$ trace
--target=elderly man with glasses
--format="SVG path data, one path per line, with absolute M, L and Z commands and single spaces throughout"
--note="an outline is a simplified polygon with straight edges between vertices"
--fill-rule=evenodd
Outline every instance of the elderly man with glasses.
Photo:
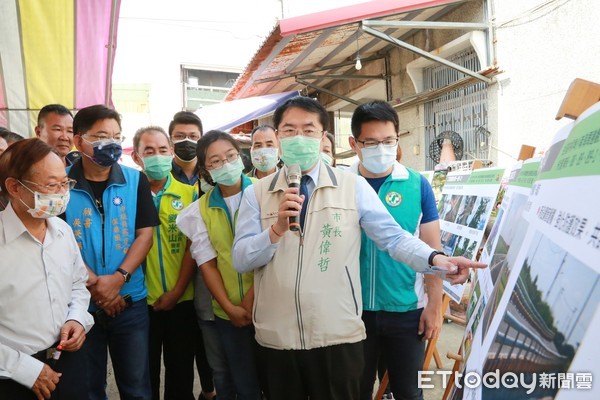
M 148 181 L 139 171 L 117 164 L 122 150 L 121 120 L 117 112 L 102 105 L 97 105 L 80 109 L 73 121 L 74 143 L 82 156 L 68 170 L 69 177 L 78 181 L 71 193 L 71 200 L 65 215 L 74 232 L 76 240 L 89 273 L 88 287 L 93 301 L 88 311 L 94 315 L 96 325 L 90 332 L 83 350 L 87 358 L 90 389 L 89 399 L 105 399 L 105 387 L 107 363 L 107 346 L 110 350 L 117 384 L 121 398 L 151 399 L 148 357 L 148 343 L 149 321 L 146 298 L 147 294 L 144 275 L 141 267 L 152 245 L 152 227 L 159 224 Z
M 0 269 L 3 277 L 0 281 L 0 375 L 0 397 L 13 400 L 36 399 L 81 399 L 81 393 L 87 393 L 83 355 L 79 350 L 93 324 L 93 318 L 87 311 L 91 296 L 85 286 L 88 276 L 71 228 L 56 216 L 63 213 L 69 201 L 69 192 L 75 182 L 67 177 L 61 158 L 50 146 L 38 139 L 27 139 L 14 144 L 0 156 L 0 185 L 3 192 L 8 194 L 11 203 L 0 214 Z

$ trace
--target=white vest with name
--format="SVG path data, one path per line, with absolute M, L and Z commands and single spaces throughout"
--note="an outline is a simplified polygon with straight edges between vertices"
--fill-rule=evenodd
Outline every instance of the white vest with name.
M 255 297 L 253 315 L 257 341 L 263 346 L 276 349 L 309 349 L 346 343 L 354 343 L 365 339 L 365 328 L 361 319 L 362 307 L 359 256 L 361 237 L 356 197 L 356 176 L 351 173 L 334 169 L 321 162 L 318 181 L 308 203 L 303 236 L 297 232 L 287 231 L 281 239 L 274 255 L 269 263 L 255 271 L 254 282 Z M 261 211 L 260 219 L 263 230 L 268 228 L 277 221 L 278 209 L 284 190 L 288 188 L 285 171 L 281 170 L 271 177 L 260 180 L 253 185 Z

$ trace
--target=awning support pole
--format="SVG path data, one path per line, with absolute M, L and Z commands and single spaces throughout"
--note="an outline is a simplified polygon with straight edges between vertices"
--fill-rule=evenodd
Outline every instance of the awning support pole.
M 488 84 L 492 83 L 491 79 L 445 59 L 434 55 L 428 52 L 407 43 L 399 40 L 367 26 L 365 26 L 364 22 L 361 22 L 360 29 L 367 33 L 397 46 L 413 52 L 429 60 L 440 63 L 465 74 L 473 77 Z
M 357 106 L 361 104 L 361 103 L 353 99 L 336 93 L 332 91 L 305 81 L 296 77 L 296 82 L 303 85 L 310 87 L 319 91 L 330 95 L 341 99 L 353 104 L 357 105 Z
M 363 20 L 362 22 L 363 26 L 372 27 L 383 27 L 423 29 L 447 29 L 470 30 L 485 30 L 489 28 L 489 25 L 484 23 L 451 22 L 437 21 L 397 21 L 375 20 Z
M 257 80 L 253 83 L 256 85 L 273 81 L 277 81 L 288 78 L 293 77 L 300 75 L 323 71 L 340 68 L 348 66 L 355 66 L 355 60 L 340 63 L 317 68 L 308 69 L 301 71 L 297 71 L 293 73 L 287 73 L 278 75 L 274 77 L 266 78 Z M 364 62 L 368 62 L 384 58 L 380 55 L 376 55 L 361 59 Z M 321 77 L 328 77 L 328 75 L 324 75 Z
M 358 80 L 362 79 L 367 80 L 384 80 L 387 78 L 383 74 L 375 75 L 301 75 L 297 75 L 302 79 L 321 79 L 326 78 L 334 80 Z

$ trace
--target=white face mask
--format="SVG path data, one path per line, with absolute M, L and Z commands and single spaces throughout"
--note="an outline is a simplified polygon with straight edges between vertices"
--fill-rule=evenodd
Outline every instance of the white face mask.
M 70 197 L 70 191 L 68 190 L 63 193 L 49 194 L 51 193 L 42 193 L 32 190 L 20 182 L 22 186 L 34 194 L 35 203 L 33 208 L 28 205 L 20 199 L 21 202 L 28 208 L 28 212 L 32 217 L 45 219 L 63 214 L 66 210 Z
M 251 159 L 253 166 L 257 169 L 262 172 L 267 172 L 275 168 L 275 167 L 279 161 L 279 149 L 274 147 L 267 147 L 263 148 L 251 149 Z
M 384 146 L 383 144 L 379 144 L 376 148 L 361 148 L 362 158 L 362 165 L 370 172 L 374 174 L 380 174 L 388 170 L 394 163 L 396 159 L 397 147 L 395 146 Z

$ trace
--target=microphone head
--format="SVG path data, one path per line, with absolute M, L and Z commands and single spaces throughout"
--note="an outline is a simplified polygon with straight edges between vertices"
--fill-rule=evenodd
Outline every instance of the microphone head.
M 297 188 L 300 184 L 302 174 L 301 171 L 300 167 L 297 163 L 292 165 L 288 166 L 287 177 L 287 181 L 289 186 L 293 184 L 295 184 Z

